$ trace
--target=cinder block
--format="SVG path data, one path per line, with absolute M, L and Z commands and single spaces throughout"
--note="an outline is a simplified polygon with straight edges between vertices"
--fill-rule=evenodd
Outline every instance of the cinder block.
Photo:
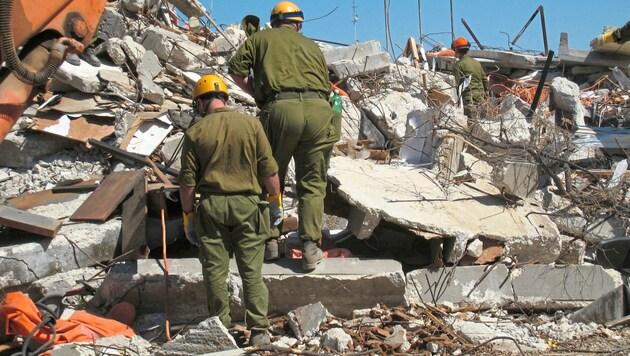
M 359 75 L 385 72 L 389 70 L 390 62 L 389 53 L 383 52 L 376 54 L 351 60 L 342 60 L 329 64 L 329 68 L 341 79 Z
M 323 51 L 324 57 L 327 64 L 331 64 L 343 60 L 353 60 L 364 57 L 377 54 L 383 52 L 381 48 L 380 42 L 376 40 L 373 40 L 350 46 L 332 48 Z

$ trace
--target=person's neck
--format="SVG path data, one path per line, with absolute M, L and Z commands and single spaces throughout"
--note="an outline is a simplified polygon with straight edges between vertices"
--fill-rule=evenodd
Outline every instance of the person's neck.
M 222 100 L 218 99 L 214 99 L 210 102 L 209 109 L 211 111 L 215 111 L 213 110 L 219 109 L 226 108 L 226 105 Z

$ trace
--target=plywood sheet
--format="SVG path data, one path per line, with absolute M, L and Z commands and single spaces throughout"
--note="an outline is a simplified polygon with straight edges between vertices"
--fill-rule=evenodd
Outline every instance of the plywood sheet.
M 68 115 L 64 115 L 57 117 L 50 115 L 39 115 L 35 119 L 35 124 L 29 128 L 38 131 L 42 131 L 74 140 L 86 143 L 89 138 L 100 140 L 113 134 L 115 130 L 112 118 L 106 118 L 91 116 L 72 117 Z

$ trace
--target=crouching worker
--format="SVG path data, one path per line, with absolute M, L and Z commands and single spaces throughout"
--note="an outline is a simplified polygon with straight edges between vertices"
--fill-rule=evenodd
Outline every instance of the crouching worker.
M 197 82 L 193 92 L 193 107 L 203 118 L 187 129 L 184 139 L 179 178 L 181 201 L 187 238 L 199 247 L 210 316 L 218 316 L 226 327 L 230 327 L 231 321 L 227 282 L 230 254 L 234 255 L 243 284 L 247 326 L 251 331 L 250 345 L 269 344 L 268 325 L 268 291 L 263 281 L 261 270 L 264 256 L 265 242 L 269 235 L 271 221 L 279 224 L 283 215 L 277 164 L 272 155 L 271 149 L 260 122 L 256 118 L 235 112 L 227 107 L 228 94 L 227 87 L 221 78 L 213 75 L 205 75 Z M 259 181 L 263 183 L 270 195 L 267 199 L 261 199 L 262 190 Z M 195 193 L 199 193 L 201 197 L 199 204 L 195 209 Z

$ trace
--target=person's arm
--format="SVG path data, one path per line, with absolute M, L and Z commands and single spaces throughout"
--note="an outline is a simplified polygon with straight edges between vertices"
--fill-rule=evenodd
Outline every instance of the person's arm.
M 254 92 L 249 84 L 249 77 L 245 77 L 232 73 L 230 75 L 236 85 L 251 96 L 254 96 Z
M 180 199 L 183 213 L 187 213 L 192 212 L 194 208 L 195 191 L 195 187 L 180 185 Z
M 280 193 L 280 187 L 279 176 L 276 172 L 273 176 L 263 177 L 263 182 L 268 193 L 271 196 L 279 195 Z

